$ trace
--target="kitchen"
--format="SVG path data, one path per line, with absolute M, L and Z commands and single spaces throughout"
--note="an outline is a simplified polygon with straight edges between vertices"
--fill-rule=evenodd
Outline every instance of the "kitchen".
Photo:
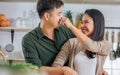
M 5 51 L 6 57 L 12 57 L 7 59 L 13 59 L 17 61 L 19 64 L 19 62 L 23 62 L 24 64 L 24 59 L 21 46 L 21 40 L 24 35 L 28 32 L 32 30 L 32 29 L 38 25 L 35 24 L 37 24 L 39 19 L 34 23 L 35 25 L 32 24 L 29 26 L 26 25 L 26 18 L 32 17 L 31 16 L 31 14 L 36 14 L 36 2 L 34 1 L 14 1 L 10 2 L 6 0 L 7 1 L 1 1 L 0 4 L 0 13 L 1 13 L 5 14 L 7 18 L 11 20 L 11 26 L 7 28 L 3 27 L 1 27 L 0 32 L 0 39 L 1 51 L 2 49 L 4 53 Z M 106 23 L 106 27 L 117 27 L 116 29 L 106 29 L 106 32 L 109 31 L 109 41 L 112 42 L 111 40 L 112 32 L 113 31 L 115 32 L 114 36 L 115 38 L 114 48 L 112 49 L 116 50 L 117 49 L 118 33 L 120 30 L 118 29 L 117 28 L 120 27 L 119 25 L 120 9 L 119 1 L 115 1 L 117 2 L 110 0 L 112 1 L 107 1 L 105 2 L 101 1 L 91 2 L 86 0 L 80 1 L 76 0 L 76 2 L 72 0 L 68 1 L 66 0 L 65 3 L 63 11 L 63 16 L 66 11 L 70 10 L 72 11 L 73 19 L 74 24 L 76 25 L 77 21 L 76 23 L 77 19 L 76 18 L 78 14 L 84 12 L 85 9 L 91 8 L 95 8 L 101 10 L 104 14 Z M 120 71 L 120 63 L 119 65 L 120 59 L 118 58 L 115 60 L 111 61 L 109 57 L 108 57 L 105 63 L 104 67 L 109 74 L 110 75 L 118 75 L 120 74 L 119 69 Z M 14 51 L 10 52 L 6 52 L 5 49 L 7 44 L 11 44 L 11 29 L 14 29 L 14 40 L 13 38 Z M 31 21 L 29 20 L 27 19 L 27 21 Z M 19 21 L 21 20 L 22 18 L 22 21 Z M 37 15 L 36 17 L 38 18 Z M 21 23 L 22 22 L 22 25 Z

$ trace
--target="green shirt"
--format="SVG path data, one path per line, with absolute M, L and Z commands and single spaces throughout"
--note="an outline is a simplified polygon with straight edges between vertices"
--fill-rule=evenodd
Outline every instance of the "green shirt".
M 31 63 L 38 66 L 38 67 L 43 66 L 51 66 L 54 61 L 54 60 L 56 56 L 60 50 L 62 45 L 70 38 L 71 38 L 75 37 L 71 31 L 71 30 L 64 26 L 61 26 L 57 29 L 55 29 L 55 39 L 54 41 L 46 37 L 43 33 L 40 27 L 39 26 L 33 30 L 25 35 L 22 40 L 22 47 L 25 59 L 27 63 Z

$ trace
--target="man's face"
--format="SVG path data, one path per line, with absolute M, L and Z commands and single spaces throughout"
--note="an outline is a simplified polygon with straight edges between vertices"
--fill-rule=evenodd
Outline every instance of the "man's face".
M 50 25 L 54 27 L 54 28 L 58 28 L 60 24 L 60 21 L 62 17 L 62 7 L 58 8 L 54 8 L 50 13 L 50 15 L 48 19 Z

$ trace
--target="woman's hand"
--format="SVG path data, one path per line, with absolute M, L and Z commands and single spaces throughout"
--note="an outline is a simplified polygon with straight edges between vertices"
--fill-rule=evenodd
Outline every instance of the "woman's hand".
M 73 27 L 73 25 L 69 19 L 69 18 L 66 17 L 62 17 L 61 21 L 63 22 L 61 23 L 69 28 L 71 28 L 72 25 Z
M 64 73 L 64 75 L 78 75 L 78 73 L 69 67 L 63 67 L 62 69 Z

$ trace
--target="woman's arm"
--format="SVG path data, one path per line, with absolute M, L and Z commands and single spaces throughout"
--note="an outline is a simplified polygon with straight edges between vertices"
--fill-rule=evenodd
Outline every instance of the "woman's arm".
M 103 55 L 108 55 L 109 52 L 111 48 L 111 44 L 107 41 L 103 40 L 104 41 L 94 41 L 92 40 L 83 33 L 80 29 L 78 30 L 75 26 L 71 24 L 68 18 L 65 18 L 64 21 L 63 21 L 66 26 L 71 29 L 71 30 L 79 40 L 84 47 L 88 50 L 93 52 L 97 52 L 95 53 Z
M 69 40 L 62 46 L 61 50 L 56 57 L 53 64 L 51 65 L 54 66 L 63 66 L 68 60 L 69 54 L 71 50 L 71 46 L 70 45 Z
M 85 42 L 83 44 L 84 47 L 90 51 L 95 52 L 100 55 L 107 56 L 109 53 L 111 48 L 111 44 L 107 41 L 104 40 L 100 41 L 94 41 L 89 38 L 87 38 Z

